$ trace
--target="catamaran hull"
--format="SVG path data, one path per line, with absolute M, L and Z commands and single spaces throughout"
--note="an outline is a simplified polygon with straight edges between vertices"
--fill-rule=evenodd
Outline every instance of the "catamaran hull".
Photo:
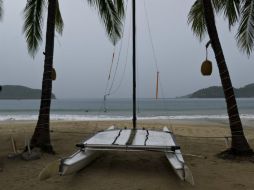
M 101 152 L 96 151 L 92 150 L 88 150 L 84 151 L 83 150 L 79 150 L 71 156 L 67 158 L 61 160 L 61 162 L 59 168 L 59 173 L 61 176 L 66 175 L 72 174 L 84 168 L 88 165 L 99 156 Z
M 178 150 L 173 151 L 175 152 L 165 152 L 165 155 L 169 162 L 171 166 L 177 175 L 181 180 L 186 181 L 191 184 L 194 185 L 194 180 L 191 172 L 187 165 L 185 163 L 181 152 L 180 149 Z M 170 136 L 171 136 L 173 145 L 177 146 L 176 145 L 176 143 L 175 138 L 172 133 L 171 134 L 167 127 L 164 127 L 163 131 L 166 132 L 170 133 Z
M 81 149 L 75 153 L 71 156 L 67 158 L 61 160 L 59 171 L 60 175 L 65 175 L 74 173 L 80 170 L 85 167 L 101 154 L 102 152 L 107 151 L 151 151 L 164 152 L 167 159 L 177 175 L 181 180 L 194 184 L 192 175 L 185 163 L 179 146 L 177 146 L 174 136 L 170 130 L 166 127 L 164 127 L 163 131 L 155 131 L 151 130 L 139 129 L 135 130 L 134 138 L 131 143 L 128 142 L 132 132 L 131 129 L 115 129 L 112 127 L 107 130 L 98 133 L 89 139 L 77 145 Z
M 194 180 L 191 172 L 187 165 L 183 162 L 180 162 L 175 154 L 171 153 L 165 153 L 166 157 L 168 160 L 171 166 L 177 175 L 181 180 L 186 181 L 191 184 L 194 185 Z M 180 167 L 178 166 L 181 165 Z
M 62 175 L 67 175 L 72 174 L 84 168 L 88 165 L 99 156 L 102 152 L 102 151 L 91 150 L 88 148 L 84 149 L 81 149 L 72 155 L 66 158 L 62 159 L 61 159 L 59 167 L 59 175 L 64 176 Z M 114 126 L 111 126 L 105 131 L 110 130 L 114 130 Z

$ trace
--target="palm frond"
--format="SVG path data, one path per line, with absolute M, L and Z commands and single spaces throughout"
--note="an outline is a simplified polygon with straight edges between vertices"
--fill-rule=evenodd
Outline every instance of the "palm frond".
M 24 15 L 25 21 L 23 27 L 23 32 L 25 33 L 28 50 L 29 54 L 33 56 L 35 55 L 38 50 L 39 44 L 41 43 L 42 39 L 42 33 L 43 19 L 43 15 L 45 4 L 45 0 L 28 0 L 26 6 L 24 10 Z
M 225 3 L 222 1 L 228 1 L 226 0 L 212 0 L 212 3 L 213 7 L 217 13 L 218 12 L 221 11 L 223 6 Z
M 241 10 L 241 18 L 240 23 L 237 34 L 236 35 L 238 46 L 241 49 L 249 55 L 252 52 L 254 43 L 254 1 L 252 0 L 245 0 L 245 2 L 242 7 Z
M 240 11 L 240 1 L 238 0 L 226 0 L 225 3 L 225 9 L 224 14 L 227 19 L 228 17 L 229 27 L 234 25 L 238 20 Z
M 224 15 L 224 17 L 228 20 L 229 28 L 230 30 L 232 25 L 233 26 L 236 22 L 237 23 L 239 17 L 240 9 L 240 0 L 213 0 L 213 6 L 216 12 L 219 13 L 222 11 Z
M 120 0 L 116 0 L 116 6 L 112 0 L 87 0 L 90 5 L 95 7 L 98 11 L 99 14 L 104 24 L 108 35 L 113 44 L 117 44 L 115 43 L 121 38 L 122 34 L 122 30 L 121 13 L 123 9 L 121 6 L 121 5 Z M 119 6 L 120 4 L 120 7 L 117 6 Z
M 4 1 L 0 0 L 0 21 L 2 19 L 3 13 L 3 2 Z
M 59 5 L 59 1 L 57 0 L 57 6 L 56 10 L 55 21 L 56 31 L 61 35 L 62 35 L 63 29 L 64 28 L 64 24 L 61 14 Z
M 114 0 L 114 4 L 115 6 L 119 17 L 122 18 L 125 16 L 124 0 Z
M 188 15 L 188 24 L 191 24 L 191 28 L 195 35 L 201 40 L 203 39 L 205 35 L 207 30 L 206 25 L 203 6 L 203 1 L 201 0 L 196 0 L 192 6 Z

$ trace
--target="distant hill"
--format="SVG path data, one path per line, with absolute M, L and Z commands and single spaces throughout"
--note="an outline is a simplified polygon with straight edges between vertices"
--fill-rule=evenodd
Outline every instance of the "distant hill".
M 187 98 L 224 98 L 224 95 L 223 90 L 221 86 L 213 86 L 207 88 L 201 89 L 193 93 L 182 97 Z M 238 89 L 236 88 L 234 88 L 234 91 L 237 98 L 250 98 L 254 97 L 254 83 L 252 84 L 250 84 Z
M 1 85 L 0 98 L 1 99 L 40 99 L 41 97 L 41 90 L 29 88 L 24 86 L 12 85 L 3 85 L 2 87 Z M 52 92 L 52 99 L 56 99 L 56 97 Z

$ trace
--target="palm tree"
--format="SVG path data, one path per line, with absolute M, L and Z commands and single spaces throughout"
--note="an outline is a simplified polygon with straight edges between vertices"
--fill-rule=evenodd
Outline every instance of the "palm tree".
M 235 7 L 233 10 L 236 13 L 239 11 L 237 1 L 224 0 L 225 4 L 220 4 L 218 0 L 213 0 L 213 4 L 210 0 L 197 0 L 192 7 L 189 14 L 188 18 L 188 22 L 192 24 L 192 29 L 201 40 L 206 30 L 209 36 L 210 40 L 215 56 L 218 68 L 225 97 L 226 101 L 228 115 L 232 138 L 231 148 L 224 153 L 236 155 L 252 155 L 253 152 L 248 143 L 244 135 L 241 120 L 239 114 L 236 100 L 230 77 L 223 52 L 220 42 L 215 22 L 214 14 L 214 10 L 220 11 L 223 7 L 225 15 L 229 15 L 229 23 L 230 25 L 238 19 L 234 15 L 238 14 L 232 14 L 232 9 L 230 12 L 227 6 L 227 2 L 232 3 Z
M 36 147 L 40 148 L 43 152 L 54 153 L 53 148 L 51 144 L 50 137 L 50 108 L 51 104 L 52 84 L 52 75 L 54 48 L 54 42 L 55 30 L 61 34 L 63 30 L 63 22 L 59 8 L 58 0 L 48 0 L 48 7 L 47 11 L 48 13 L 47 20 L 46 39 L 44 67 L 43 77 L 42 84 L 42 90 L 40 108 L 39 115 L 36 127 L 33 135 L 31 141 L 31 146 L 32 148 Z M 30 55 L 34 56 L 38 49 L 39 44 L 42 40 L 43 10 L 44 11 L 46 0 L 28 0 L 28 1 L 24 10 L 25 18 L 24 31 Z M 89 4 L 98 8 L 99 13 L 106 27 L 108 35 L 114 44 L 120 38 L 121 34 L 121 19 L 124 15 L 123 0 L 88 0 Z
M 252 51 L 253 51 L 254 43 L 254 1 L 252 0 L 241 0 L 240 3 L 240 9 L 239 14 L 240 12 L 240 18 L 238 31 L 236 37 L 238 43 L 238 47 L 248 54 L 249 56 Z
M 3 2 L 4 1 L 0 0 L 0 20 L 1 20 L 3 13 Z

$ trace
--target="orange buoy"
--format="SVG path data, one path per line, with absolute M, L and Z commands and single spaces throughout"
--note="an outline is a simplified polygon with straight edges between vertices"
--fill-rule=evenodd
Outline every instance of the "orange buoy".
M 201 73 L 205 76 L 210 76 L 212 72 L 212 62 L 209 60 L 207 59 L 202 63 L 201 68 Z
M 52 73 L 51 74 L 52 80 L 56 80 L 56 71 L 53 67 L 52 69 Z

